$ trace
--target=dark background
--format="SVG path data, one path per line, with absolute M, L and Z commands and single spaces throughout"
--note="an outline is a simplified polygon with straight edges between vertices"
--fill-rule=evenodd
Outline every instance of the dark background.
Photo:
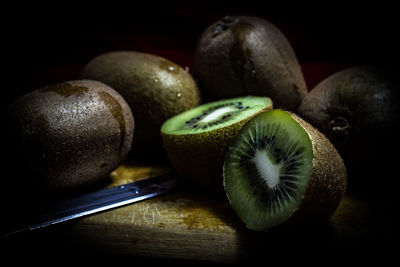
M 134 50 L 156 54 L 167 58 L 181 65 L 191 68 L 195 46 L 200 35 L 207 26 L 225 15 L 248 15 L 262 17 L 271 21 L 285 34 L 291 43 L 299 59 L 309 90 L 328 75 L 345 67 L 359 64 L 382 63 L 395 64 L 399 54 L 397 37 L 398 32 L 396 8 L 381 3 L 365 4 L 353 4 L 337 2 L 328 2 L 317 5 L 310 5 L 286 3 L 278 7 L 268 1 L 244 2 L 237 3 L 203 4 L 152 3 L 134 2 L 130 5 L 122 6 L 113 3 L 93 4 L 72 3 L 52 5 L 24 4 L 3 8 L 2 30 L 3 61 L 6 71 L 3 77 L 3 102 L 8 103 L 17 96 L 51 83 L 77 79 L 84 65 L 95 56 L 101 53 L 114 50 Z
M 134 2 L 125 6 L 119 6 L 115 3 L 96 3 L 92 5 L 73 2 L 41 5 L 17 3 L 12 6 L 3 6 L 1 20 L 1 61 L 3 65 L 1 79 L 1 106 L 4 107 L 18 96 L 51 83 L 79 79 L 79 73 L 90 60 L 99 54 L 114 50 L 134 50 L 156 54 L 167 58 L 185 67 L 192 68 L 193 54 L 197 41 L 204 28 L 225 15 L 246 15 L 262 17 L 272 22 L 286 35 L 299 59 L 309 90 L 328 75 L 347 67 L 362 64 L 389 64 L 395 67 L 399 58 L 398 23 L 397 6 L 388 6 L 384 2 L 355 4 L 322 1 L 319 6 L 289 3 L 276 7 L 268 1 L 258 1 L 254 3 L 246 1 L 237 3 L 205 4 L 169 4 L 151 3 L 138 5 Z M 394 228 L 394 221 L 390 221 L 388 233 Z M 390 210 L 394 204 L 381 211 Z

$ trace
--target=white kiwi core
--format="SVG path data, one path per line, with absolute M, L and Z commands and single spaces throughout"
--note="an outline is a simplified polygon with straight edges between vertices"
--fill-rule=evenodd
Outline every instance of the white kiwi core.
M 232 144 L 225 161 L 223 170 L 225 191 L 232 207 L 249 229 L 264 231 L 288 220 L 298 209 L 302 201 L 311 176 L 313 163 L 313 147 L 310 137 L 304 128 L 293 118 L 291 114 L 281 110 L 269 110 L 254 117 L 245 124 Z
M 164 134 L 173 135 L 197 134 L 205 132 L 211 132 L 215 130 L 230 126 L 250 117 L 259 112 L 272 106 L 271 99 L 264 97 L 250 96 L 221 100 L 204 104 L 183 112 L 165 121 L 161 128 L 161 132 Z
M 275 186 L 279 184 L 280 180 L 280 171 L 282 164 L 274 164 L 274 163 L 273 159 L 272 161 L 266 150 L 262 149 L 257 149 L 255 156 L 253 160 L 256 167 L 261 177 L 266 183 L 270 189 L 273 189 Z
M 229 114 L 230 112 L 235 111 L 235 108 L 229 107 L 226 107 L 218 109 L 204 117 L 201 121 L 204 122 L 209 122 L 217 119 L 223 115 L 225 114 Z

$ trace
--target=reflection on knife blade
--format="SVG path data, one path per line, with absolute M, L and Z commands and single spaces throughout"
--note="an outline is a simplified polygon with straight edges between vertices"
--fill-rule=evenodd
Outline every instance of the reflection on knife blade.
M 137 202 L 170 192 L 181 184 L 181 178 L 175 173 L 169 173 L 161 175 L 119 186 L 81 195 L 77 197 L 52 204 L 40 209 L 36 215 L 28 221 L 25 225 L 18 227 L 7 233 L 3 237 L 9 236 L 13 234 L 25 231 L 37 229 L 74 219 L 104 211 L 129 204 Z

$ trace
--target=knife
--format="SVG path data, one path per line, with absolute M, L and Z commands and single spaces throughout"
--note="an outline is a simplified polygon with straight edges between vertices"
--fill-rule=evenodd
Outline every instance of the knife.
M 12 230 L 2 236 L 5 237 L 19 233 L 39 229 L 56 224 L 83 217 L 115 208 L 134 203 L 168 193 L 177 188 L 182 183 L 180 178 L 174 171 L 163 175 L 156 176 L 135 182 L 84 194 L 76 197 L 41 207 L 32 219 L 30 217 L 27 223 Z

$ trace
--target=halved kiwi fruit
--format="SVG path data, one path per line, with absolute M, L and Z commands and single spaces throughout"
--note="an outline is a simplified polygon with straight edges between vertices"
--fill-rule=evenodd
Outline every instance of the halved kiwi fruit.
M 223 167 L 224 187 L 228 198 L 233 208 L 238 215 L 249 228 L 255 230 L 266 230 L 298 218 L 318 219 L 328 217 L 336 208 L 346 188 L 346 169 L 342 160 L 335 148 L 324 136 L 303 120 L 295 115 L 281 110 L 271 110 L 255 116 L 245 125 L 235 139 L 227 156 Z
M 184 112 L 166 121 L 161 128 L 163 143 L 172 164 L 179 173 L 187 180 L 203 187 L 214 190 L 222 189 L 222 167 L 226 153 L 232 141 L 244 124 L 244 123 L 257 114 L 272 108 L 272 103 L 270 99 L 265 97 L 246 96 L 232 99 L 227 99 L 205 104 Z

